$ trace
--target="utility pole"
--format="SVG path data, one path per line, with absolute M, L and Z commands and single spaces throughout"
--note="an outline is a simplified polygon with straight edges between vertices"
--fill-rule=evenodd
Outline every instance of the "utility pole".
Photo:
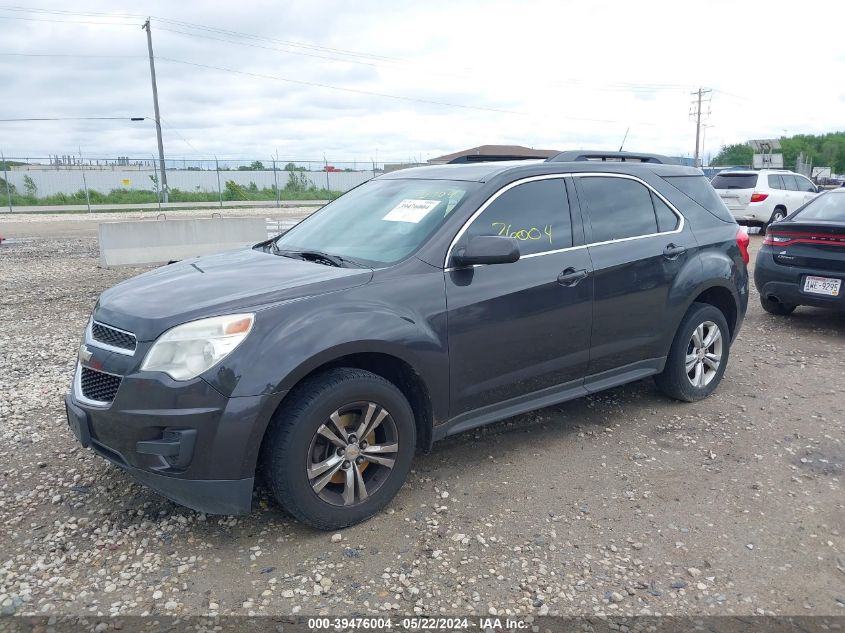
M 710 113 L 709 105 L 710 101 L 709 95 L 713 91 L 710 89 L 698 88 L 700 89 L 690 94 L 697 98 L 693 100 L 691 107 L 690 116 L 696 120 L 696 138 L 695 143 L 694 166 L 701 167 L 700 158 L 700 146 L 702 122 L 702 116 L 709 117 Z M 707 107 L 707 112 L 703 111 L 702 105 L 704 97 L 707 97 L 706 103 Z
M 162 136 L 155 69 L 150 26 L 150 19 L 148 18 L 142 28 L 146 31 L 149 57 L 155 120 L 158 147 L 161 181 L 161 188 L 164 202 L 168 203 L 168 189 L 166 175 L 165 163 Z

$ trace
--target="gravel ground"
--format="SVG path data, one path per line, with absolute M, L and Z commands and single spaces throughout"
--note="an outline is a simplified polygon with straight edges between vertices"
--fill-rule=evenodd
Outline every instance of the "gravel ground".
M 179 507 L 139 485 L 115 467 L 76 444 L 65 424 L 63 406 L 82 329 L 100 291 L 140 270 L 102 270 L 96 267 L 97 246 L 91 238 L 25 238 L 0 247 L 0 601 L 1 613 L 86 615 L 135 614 L 429 614 L 479 615 L 712 614 L 845 615 L 845 380 L 845 317 L 803 307 L 788 319 L 762 313 L 755 294 L 721 388 L 704 403 L 682 404 L 662 398 L 648 380 L 456 436 L 417 457 L 409 481 L 384 514 L 334 535 L 312 531 L 285 517 L 261 488 L 256 492 L 253 514 L 243 518 L 208 516 Z

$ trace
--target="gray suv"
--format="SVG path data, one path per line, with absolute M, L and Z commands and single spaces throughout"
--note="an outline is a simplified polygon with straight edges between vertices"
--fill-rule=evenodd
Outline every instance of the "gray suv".
M 125 281 L 101 294 L 86 329 L 67 406 L 69 425 L 80 442 L 176 502 L 209 513 L 244 513 L 250 510 L 255 479 L 261 474 L 281 505 L 301 521 L 327 530 L 359 522 L 382 509 L 400 489 L 415 453 L 452 434 L 650 376 L 667 396 L 688 402 L 707 397 L 720 382 L 748 303 L 747 239 L 701 172 L 651 155 L 567 152 L 545 161 L 497 162 L 423 167 L 386 174 L 353 189 L 283 235 L 250 248 L 173 263 Z

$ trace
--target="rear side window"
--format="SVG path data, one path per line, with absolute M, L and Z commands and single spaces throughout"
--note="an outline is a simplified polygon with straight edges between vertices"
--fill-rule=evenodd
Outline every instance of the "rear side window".
M 518 185 L 504 192 L 489 205 L 473 222 L 467 230 L 467 238 L 483 235 L 503 236 L 512 237 L 518 240 L 521 255 L 535 254 L 573 246 L 571 219 L 567 194 L 564 179 L 558 178 L 528 182 Z
M 735 220 L 721 199 L 705 176 L 664 176 L 663 179 L 689 198 L 721 220 L 730 223 L 735 223 Z
M 757 184 L 758 174 L 722 173 L 715 176 L 712 181 L 712 185 L 714 189 L 753 189 Z
M 768 183 L 768 186 L 770 189 L 781 190 L 784 188 L 780 176 L 776 175 L 768 175 L 767 179 Z
M 797 180 L 795 176 L 786 174 L 782 174 L 781 177 L 784 183 L 784 188 L 788 190 L 794 191 L 798 191 L 799 189 Z
M 579 178 L 592 229 L 592 242 L 594 243 L 658 233 L 656 217 L 650 190 L 638 182 L 626 178 L 604 177 L 585 177 Z

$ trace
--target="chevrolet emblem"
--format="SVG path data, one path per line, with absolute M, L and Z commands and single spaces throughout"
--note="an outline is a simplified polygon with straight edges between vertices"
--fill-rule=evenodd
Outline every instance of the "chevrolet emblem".
M 81 344 L 78 351 L 78 357 L 81 362 L 85 363 L 89 361 L 92 357 L 92 353 L 85 344 Z

